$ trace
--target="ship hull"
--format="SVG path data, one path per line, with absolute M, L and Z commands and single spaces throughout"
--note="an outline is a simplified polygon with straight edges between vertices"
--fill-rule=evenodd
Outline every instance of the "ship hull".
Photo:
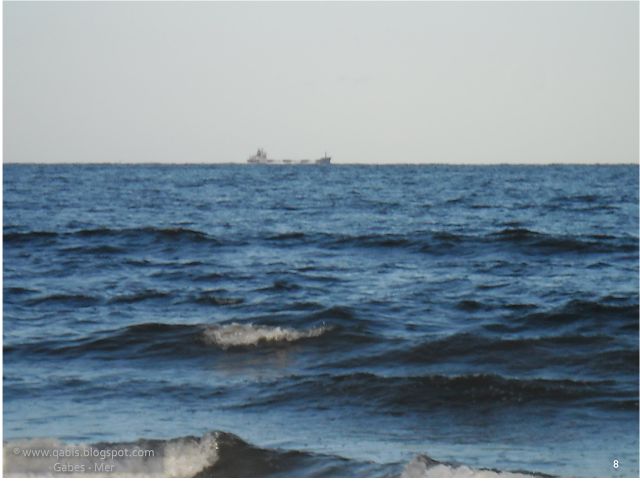
M 278 160 L 268 159 L 266 153 L 261 149 L 259 149 L 256 155 L 254 155 L 247 160 L 247 164 L 276 165 L 331 165 L 331 157 L 326 156 L 315 160 L 314 162 L 307 159 L 301 160 L 289 160 L 291 159 Z

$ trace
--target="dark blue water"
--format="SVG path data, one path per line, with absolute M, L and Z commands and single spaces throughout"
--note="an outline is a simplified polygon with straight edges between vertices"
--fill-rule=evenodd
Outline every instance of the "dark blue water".
M 215 441 L 215 456 L 200 466 L 200 474 L 234 476 L 392 476 L 477 468 L 568 476 L 638 476 L 638 166 L 218 166 L 5 165 L 3 188 L 4 439 L 11 447 L 33 437 L 83 444 L 155 440 L 162 443 Z

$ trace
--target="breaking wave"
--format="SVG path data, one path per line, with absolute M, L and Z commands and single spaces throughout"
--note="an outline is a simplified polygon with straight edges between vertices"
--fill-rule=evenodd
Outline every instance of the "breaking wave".
M 549 477 L 541 473 L 527 473 L 502 471 L 494 469 L 478 468 L 472 468 L 465 465 L 457 465 L 437 461 L 425 455 L 418 455 L 407 464 L 401 475 L 404 478 L 489 478 L 498 477 L 502 478 L 533 477 Z
M 316 454 L 297 450 L 265 449 L 246 442 L 233 433 L 214 431 L 200 437 L 188 436 L 167 440 L 155 440 L 141 439 L 134 442 L 79 444 L 69 443 L 56 439 L 46 438 L 23 439 L 4 442 L 3 451 L 4 459 L 3 474 L 7 477 L 241 477 L 375 477 L 549 477 L 545 474 L 522 471 L 510 472 L 484 468 L 474 468 L 464 465 L 437 461 L 423 454 L 417 456 L 405 464 L 396 462 L 384 464 L 371 461 L 361 461 L 333 455 Z M 109 471 L 96 473 L 96 466 L 109 464 Z M 122 456 L 125 449 L 129 454 L 135 450 L 138 456 Z
M 125 476 L 146 477 L 194 477 L 206 468 L 214 465 L 218 460 L 219 443 L 224 439 L 225 433 L 206 433 L 200 438 L 190 436 L 166 441 L 144 440 L 128 443 L 73 444 L 54 439 L 35 438 L 28 440 L 17 440 L 4 443 L 4 477 L 86 477 L 92 475 L 121 477 Z M 142 453 L 141 456 L 110 456 L 106 453 L 122 452 L 126 449 Z M 95 464 L 101 465 L 109 464 L 109 472 L 95 473 Z M 32 455 L 37 452 L 48 455 Z M 88 451 L 92 455 L 85 456 Z
M 265 342 L 292 342 L 304 338 L 319 337 L 330 329 L 324 326 L 315 328 L 299 330 L 291 328 L 274 327 L 245 324 L 232 323 L 227 325 L 214 325 L 205 327 L 203 335 L 206 344 L 213 344 L 226 349 L 231 347 L 255 345 Z

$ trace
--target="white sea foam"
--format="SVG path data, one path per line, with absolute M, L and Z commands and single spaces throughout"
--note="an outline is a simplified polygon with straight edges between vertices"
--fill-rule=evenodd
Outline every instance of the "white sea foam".
M 218 459 L 218 446 L 216 434 L 208 433 L 198 439 L 194 438 L 186 439 L 180 439 L 168 442 L 164 451 L 164 475 L 170 477 L 192 477 L 206 467 L 214 465 Z
M 414 458 L 406 465 L 401 477 L 406 478 L 491 478 L 495 477 L 506 478 L 510 478 L 531 477 L 524 474 L 486 469 L 471 468 L 465 465 L 455 466 L 442 463 L 423 455 L 419 455 Z
M 144 441 L 137 443 L 128 443 L 104 445 L 71 444 L 55 439 L 38 438 L 5 442 L 3 449 L 3 477 L 182 477 L 192 477 L 207 467 L 214 465 L 218 459 L 218 445 L 216 433 L 209 433 L 199 438 L 189 437 L 160 442 Z M 145 456 L 111 457 L 100 454 L 85 456 L 85 449 L 98 453 L 108 450 L 122 450 L 126 448 L 131 452 L 135 450 L 151 450 L 155 454 Z M 96 472 L 96 465 L 110 465 L 109 471 Z M 41 450 L 39 456 L 25 455 L 25 450 Z M 48 455 L 42 456 L 42 450 L 48 450 Z
M 324 327 L 320 327 L 308 329 L 298 330 L 291 328 L 274 327 L 233 323 L 228 325 L 215 325 L 207 326 L 204 330 L 204 338 L 206 343 L 217 345 L 225 349 L 230 347 L 237 346 L 257 345 L 260 342 L 291 342 L 304 338 L 308 338 L 320 336 L 330 328 Z

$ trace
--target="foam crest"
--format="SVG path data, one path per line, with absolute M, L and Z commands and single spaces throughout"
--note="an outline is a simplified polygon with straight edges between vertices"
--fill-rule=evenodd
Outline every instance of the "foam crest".
M 273 327 L 256 325 L 232 323 L 228 325 L 214 325 L 205 327 L 204 332 L 204 339 L 206 343 L 217 345 L 225 349 L 230 347 L 241 346 L 256 345 L 261 342 L 292 342 L 304 338 L 318 337 L 328 330 L 326 326 L 308 329 L 298 330 L 291 328 Z
M 200 438 L 182 438 L 168 442 L 164 450 L 164 475 L 170 477 L 192 477 L 207 467 L 213 466 L 218 461 L 218 436 L 214 433 L 208 433 Z
M 187 437 L 164 441 L 143 440 L 133 443 L 100 443 L 92 445 L 66 443 L 58 439 L 38 438 L 5 442 L 3 448 L 3 477 L 177 477 L 181 478 L 192 477 L 216 463 L 219 457 L 218 433 L 208 433 L 200 438 Z M 110 457 L 108 453 L 126 450 L 130 453 L 134 450 L 138 452 L 147 451 L 145 456 L 126 456 Z M 32 450 L 47 451 L 47 455 L 24 455 Z M 106 471 L 97 472 L 96 465 L 109 465 Z
M 497 477 L 502 478 L 531 477 L 525 474 L 494 470 L 491 469 L 473 468 L 463 465 L 455 466 L 437 461 L 425 455 L 418 455 L 407 464 L 401 476 L 404 478 L 493 478 Z

